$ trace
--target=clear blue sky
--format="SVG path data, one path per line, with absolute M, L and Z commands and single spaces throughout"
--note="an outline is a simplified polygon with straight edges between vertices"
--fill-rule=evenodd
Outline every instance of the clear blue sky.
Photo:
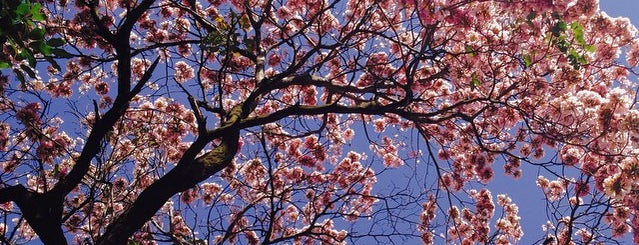
M 624 16 L 630 18 L 632 22 L 635 26 L 639 25 L 639 1 L 633 0 L 600 0 L 601 10 L 605 11 L 609 15 L 614 17 L 617 16 Z

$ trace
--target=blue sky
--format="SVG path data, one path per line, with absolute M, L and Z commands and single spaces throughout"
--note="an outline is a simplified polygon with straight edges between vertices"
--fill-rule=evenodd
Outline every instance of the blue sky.
M 630 18 L 633 24 L 636 26 L 639 24 L 639 1 L 633 0 L 600 0 L 601 9 L 611 16 L 624 16 Z

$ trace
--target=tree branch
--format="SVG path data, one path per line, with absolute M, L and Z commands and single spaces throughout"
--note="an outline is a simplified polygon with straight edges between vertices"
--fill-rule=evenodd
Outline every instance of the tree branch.
M 220 144 L 214 149 L 197 158 L 194 157 L 213 139 L 210 135 L 201 136 L 187 149 L 175 168 L 174 168 L 143 191 L 132 205 L 107 227 L 106 231 L 98 240 L 97 245 L 114 244 L 125 244 L 128 238 L 131 236 L 161 208 L 169 198 L 178 193 L 188 189 L 223 169 L 231 163 L 239 147 L 239 126 L 241 110 L 238 110 L 241 106 L 237 106 L 232 110 L 227 124 L 215 132 L 224 132 Z M 219 135 L 215 133 L 213 135 Z
M 6 187 L 0 189 L 0 203 L 4 203 L 12 201 L 16 202 L 26 200 L 28 192 L 27 191 L 22 185 L 18 185 L 14 186 L 10 186 Z

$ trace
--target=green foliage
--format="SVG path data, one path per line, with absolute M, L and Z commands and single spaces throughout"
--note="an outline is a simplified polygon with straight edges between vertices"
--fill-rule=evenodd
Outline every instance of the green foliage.
M 560 37 L 567 28 L 567 24 L 566 23 L 562 21 L 558 21 L 551 29 L 551 32 L 554 37 Z
M 537 16 L 537 12 L 535 11 L 533 11 L 529 13 L 526 18 L 527 22 L 531 23 L 532 25 L 532 20 L 536 18 Z
M 527 54 L 523 55 L 523 60 L 525 67 L 525 68 L 530 67 L 532 63 L 532 59 L 531 55 Z
M 575 40 L 578 44 L 583 46 L 586 45 L 586 42 L 584 38 L 583 28 L 579 23 L 575 22 L 572 22 L 570 26 L 574 36 Z
M 25 74 L 32 78 L 36 75 L 34 71 L 37 62 L 36 58 L 42 57 L 58 70 L 60 67 L 53 58 L 68 58 L 73 57 L 69 53 L 60 48 L 67 42 L 60 38 L 52 38 L 47 40 L 47 30 L 38 23 L 47 19 L 42 12 L 43 6 L 39 3 L 32 3 L 28 0 L 0 0 L 0 43 L 9 48 L 7 53 L 0 56 L 0 69 L 11 68 L 12 58 L 19 61 L 26 60 L 29 65 L 22 65 L 18 68 L 13 69 L 16 76 L 22 83 L 25 83 Z
M 568 53 L 568 58 L 571 64 L 575 69 L 579 69 L 581 65 L 583 65 L 587 64 L 587 62 L 586 58 L 582 55 L 579 54 L 575 49 L 571 49 Z
M 472 74 L 471 85 L 470 83 L 471 87 L 471 90 L 475 90 L 477 87 L 481 86 L 481 82 L 477 77 L 476 73 L 474 73 Z
M 541 17 L 546 24 L 550 27 L 545 38 L 549 45 L 556 47 L 561 52 L 565 54 L 571 66 L 575 69 L 580 69 L 580 67 L 587 64 L 588 60 L 584 54 L 588 52 L 596 52 L 596 47 L 587 43 L 583 26 L 578 22 L 566 23 L 563 19 L 560 13 L 553 13 L 549 15 L 542 13 Z M 523 64 L 524 68 L 528 68 L 533 64 L 534 50 L 532 55 L 526 52 L 522 52 L 520 57 Z M 533 11 L 526 16 L 525 20 L 530 26 L 534 26 L 533 21 L 539 16 L 537 12 Z
M 575 69 L 580 69 L 581 65 L 586 65 L 588 61 L 583 53 L 588 52 L 593 52 L 596 50 L 595 46 L 588 44 L 585 38 L 584 30 L 581 24 L 577 22 L 574 22 L 569 24 L 563 21 L 559 14 L 553 14 L 552 17 L 555 22 L 549 31 L 551 35 L 547 37 L 549 43 L 557 47 L 560 51 L 566 55 L 571 65 Z M 581 52 L 577 48 L 581 48 Z M 572 33 L 572 36 L 568 35 Z
M 472 46 L 469 45 L 465 45 L 465 52 L 468 53 L 468 54 L 471 58 L 475 56 L 475 52 Z
M 216 52 L 223 56 L 232 53 L 239 49 L 242 43 L 244 45 L 246 50 L 253 50 L 255 47 L 255 41 L 252 39 L 247 37 L 247 33 L 251 27 L 250 21 L 246 15 L 242 15 L 232 12 L 229 15 L 228 21 L 220 16 L 213 17 L 213 28 L 202 41 L 201 48 L 211 52 Z

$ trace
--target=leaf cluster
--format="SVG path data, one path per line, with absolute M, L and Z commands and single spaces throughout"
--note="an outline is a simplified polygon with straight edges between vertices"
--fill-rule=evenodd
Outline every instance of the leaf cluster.
M 583 26 L 577 22 L 568 23 L 563 20 L 559 13 L 554 13 L 549 16 L 543 12 L 542 17 L 551 27 L 546 38 L 549 44 L 553 46 L 566 55 L 570 63 L 574 69 L 578 70 L 582 65 L 586 65 L 588 61 L 583 53 L 586 52 L 595 52 L 596 47 L 587 43 L 584 34 Z M 525 67 L 529 67 L 533 62 L 531 54 L 522 54 L 522 60 Z M 526 22 L 533 27 L 533 20 L 538 16 L 537 12 L 533 11 L 526 16 Z M 580 48 L 582 52 L 580 53 L 576 47 Z
M 587 60 L 583 53 L 579 53 L 575 47 L 580 47 L 583 51 L 590 52 L 595 52 L 595 46 L 587 44 L 586 39 L 585 41 L 583 26 L 577 22 L 573 22 L 569 24 L 565 22 L 558 15 L 552 15 L 557 21 L 550 30 L 551 36 L 549 36 L 550 40 L 550 43 L 557 47 L 560 51 L 567 55 L 569 61 L 573 68 L 578 70 L 582 65 L 586 65 L 588 61 Z M 567 34 L 572 33 L 572 39 L 567 35 Z
M 235 31 L 240 29 L 246 31 L 250 28 L 250 24 L 246 15 L 241 15 L 231 12 L 229 16 L 229 21 L 227 22 L 222 16 L 216 16 L 214 19 L 215 28 L 210 31 L 202 41 L 201 48 L 213 52 L 219 52 L 219 54 L 224 56 L 230 51 L 236 50 L 240 47 L 239 37 L 242 36 L 239 32 Z M 242 40 L 248 50 L 252 50 L 255 46 L 253 40 L 243 35 Z
M 42 12 L 43 6 L 39 3 L 32 3 L 28 0 L 21 1 L 11 0 L 0 0 L 0 43 L 7 47 L 3 52 L 8 52 L 0 57 L 0 69 L 11 68 L 12 57 L 18 61 L 26 60 L 29 65 L 21 65 L 19 69 L 14 69 L 17 78 L 23 82 L 25 80 L 23 72 L 34 79 L 35 73 L 33 70 L 37 62 L 36 57 L 42 56 L 57 69 L 61 69 L 52 57 L 70 58 L 70 54 L 61 48 L 66 42 L 61 38 L 53 38 L 47 39 L 47 29 L 38 23 L 47 19 Z

